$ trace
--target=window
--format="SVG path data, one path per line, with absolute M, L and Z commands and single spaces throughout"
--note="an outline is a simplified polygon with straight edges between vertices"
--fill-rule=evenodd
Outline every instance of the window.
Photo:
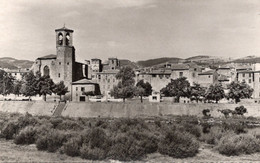
M 242 76 L 245 77 L 245 73 L 243 73 Z
M 249 83 L 251 83 L 251 79 L 249 79 Z
M 160 79 L 164 78 L 163 77 L 162 73 L 160 76 L 159 74 Z
M 60 78 L 60 73 L 58 73 L 58 77 Z
M 194 71 L 197 71 L 196 67 L 195 69 L 194 67 Z
M 81 91 L 84 92 L 85 91 L 85 87 L 81 87 Z
M 114 70 L 114 67 L 112 67 L 112 70 Z
M 83 102 L 86 100 L 85 97 L 86 96 L 80 96 L 80 101 Z
M 101 79 L 101 75 L 98 75 L 98 79 Z
M 76 91 L 78 91 L 78 87 L 76 87 Z
M 156 74 L 152 74 L 152 77 L 156 77 Z
M 211 78 L 210 74 L 208 77 L 209 78 Z
M 251 73 L 249 73 L 249 77 L 251 77 Z
M 17 73 L 14 74 L 17 75 Z
M 110 79 L 108 79 L 108 83 L 110 83 Z
M 192 77 L 196 77 L 196 75 L 193 71 L 192 76 Z
M 61 65 L 61 62 L 59 62 L 59 65 Z
M 69 65 L 69 62 L 67 62 L 67 65 Z
M 153 100 L 157 100 L 157 96 L 153 96 L 152 98 Z
M 183 77 L 183 72 L 179 72 L 179 77 Z

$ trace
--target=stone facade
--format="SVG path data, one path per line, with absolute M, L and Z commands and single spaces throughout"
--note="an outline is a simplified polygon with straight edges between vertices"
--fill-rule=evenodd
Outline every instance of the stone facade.
M 32 67 L 32 69 L 35 74 L 38 70 L 42 75 L 49 75 L 52 80 L 56 83 L 61 82 L 59 81 L 64 81 L 64 83 L 68 88 L 71 93 L 71 86 L 72 82 L 82 79 L 87 77 L 88 73 L 88 65 L 83 63 L 79 63 L 75 61 L 75 49 L 73 45 L 73 30 L 63 27 L 63 28 L 55 30 L 56 34 L 56 55 L 53 54 L 38 58 L 36 60 Z M 68 97 L 70 97 L 69 93 L 68 92 Z

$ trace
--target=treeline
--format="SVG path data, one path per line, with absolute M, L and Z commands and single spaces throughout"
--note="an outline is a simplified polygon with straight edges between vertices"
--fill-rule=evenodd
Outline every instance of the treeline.
M 42 76 L 40 72 L 38 72 L 35 74 L 31 71 L 27 73 L 22 76 L 22 80 L 18 80 L 13 77 L 13 76 L 9 74 L 4 71 L 0 71 L 0 93 L 4 96 L 11 94 L 18 95 L 16 96 L 23 95 L 30 98 L 28 99 L 31 100 L 31 97 L 37 95 L 42 96 L 44 97 L 44 101 L 46 101 L 46 96 L 49 95 L 53 94 L 53 93 L 60 96 L 60 100 L 62 95 L 64 95 L 68 92 L 68 88 L 65 86 L 63 81 L 62 81 L 58 83 L 54 83 L 50 76 Z
M 179 102 L 181 96 L 182 97 L 190 98 L 191 100 L 209 102 L 214 101 L 217 103 L 223 98 L 236 100 L 235 101 L 236 103 L 241 101 L 240 100 L 240 99 L 249 98 L 251 98 L 252 94 L 254 90 L 247 84 L 244 82 L 234 81 L 227 85 L 227 93 L 225 93 L 224 88 L 221 83 L 219 83 L 211 84 L 208 88 L 206 87 L 202 87 L 199 83 L 193 83 L 192 87 L 189 82 L 185 77 L 175 79 L 171 79 L 171 82 L 165 87 L 161 89 L 161 93 L 165 96 L 170 97 L 174 97 L 176 98 L 176 102 Z

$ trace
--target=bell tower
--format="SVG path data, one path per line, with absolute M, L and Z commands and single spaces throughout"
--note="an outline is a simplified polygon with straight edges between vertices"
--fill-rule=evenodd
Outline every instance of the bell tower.
M 55 65 L 56 63 L 56 77 L 58 80 L 59 81 L 64 81 L 64 83 L 69 89 L 72 81 L 73 83 L 75 76 L 74 78 L 74 73 L 73 69 L 75 64 L 75 49 L 73 45 L 73 33 L 74 31 L 65 27 L 65 24 L 64 27 L 59 29 L 57 29 L 55 30 L 56 34 L 56 49 L 57 57 Z

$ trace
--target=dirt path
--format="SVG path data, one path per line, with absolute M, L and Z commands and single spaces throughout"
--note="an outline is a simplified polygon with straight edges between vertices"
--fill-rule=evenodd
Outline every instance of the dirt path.
M 19 145 L 15 145 L 12 141 L 7 141 L 3 139 L 0 139 L 0 162 L 102 162 L 119 163 L 120 161 L 109 160 L 103 161 L 91 161 L 82 159 L 79 157 L 70 157 L 64 154 L 56 153 L 50 153 L 43 151 L 38 151 L 35 145 L 27 145 L 23 146 Z M 260 161 L 260 153 L 250 155 L 234 156 L 230 157 L 224 156 L 213 150 L 211 146 L 203 144 L 201 148 L 199 153 L 195 157 L 182 159 L 177 159 L 165 156 L 158 153 L 151 154 L 146 158 L 141 161 L 135 161 L 138 162 L 147 162 L 151 163 L 170 162 L 213 162 L 211 161 L 217 162 L 221 161 L 244 162 Z

